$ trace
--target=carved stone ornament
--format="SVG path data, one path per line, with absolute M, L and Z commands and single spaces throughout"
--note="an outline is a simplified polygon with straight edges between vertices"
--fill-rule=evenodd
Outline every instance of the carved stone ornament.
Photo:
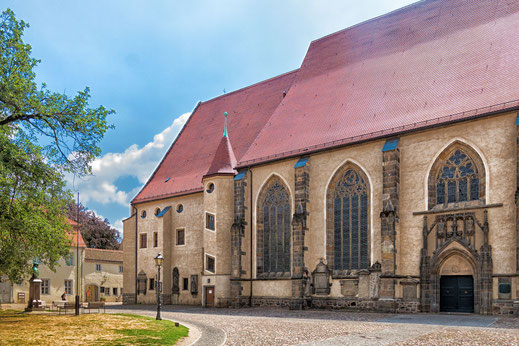
M 313 293 L 319 295 L 326 295 L 330 294 L 330 289 L 331 285 L 330 280 L 331 272 L 328 267 L 323 261 L 322 258 L 312 273 L 313 289 Z
M 179 294 L 180 289 L 179 288 L 179 271 L 177 267 L 176 266 L 173 270 L 173 281 L 172 290 L 172 294 Z

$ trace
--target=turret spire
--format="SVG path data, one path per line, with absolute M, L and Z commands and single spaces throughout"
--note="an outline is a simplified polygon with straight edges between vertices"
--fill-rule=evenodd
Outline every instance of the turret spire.
M 228 136 L 227 131 L 227 117 L 228 113 L 226 112 L 224 112 L 225 119 L 224 128 L 223 137 L 227 137 Z

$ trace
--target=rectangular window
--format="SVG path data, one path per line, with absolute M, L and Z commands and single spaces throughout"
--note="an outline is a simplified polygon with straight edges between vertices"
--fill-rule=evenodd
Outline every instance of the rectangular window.
M 66 255 L 65 261 L 67 266 L 74 266 L 75 264 L 74 258 L 74 254 L 72 251 L 67 257 Z
M 208 272 L 215 273 L 215 258 L 211 256 L 207 255 L 206 256 L 206 269 Z
M 100 289 L 100 293 L 103 293 L 104 295 L 105 291 L 105 287 L 101 286 Z
M 215 229 L 215 217 L 213 214 L 207 213 L 206 214 L 206 229 L 208 229 L 214 231 Z
M 155 280 L 154 278 L 150 278 L 149 281 L 149 290 L 154 290 L 155 288 Z
M 119 266 L 119 273 L 123 273 L 123 266 Z
M 154 245 L 152 246 L 157 247 L 158 247 L 158 234 L 159 233 L 155 232 L 153 234 L 153 243 Z
M 96 264 L 96 271 L 99 272 L 102 270 L 101 264 Z
M 177 229 L 177 238 L 176 245 L 185 245 L 185 230 L 183 229 Z
M 105 295 L 109 296 L 110 294 L 110 289 L 111 288 L 107 287 L 105 289 Z
M 118 288 L 114 287 L 113 290 L 113 295 L 116 296 L 118 295 Z
M 41 286 L 41 294 L 47 295 L 49 294 L 50 280 L 48 279 L 42 279 Z
M 71 295 L 73 294 L 73 281 L 71 280 L 64 280 L 65 292 L 66 294 Z
M 147 234 L 141 234 L 140 237 L 140 248 L 147 248 Z
M 189 282 L 188 278 L 183 278 L 183 290 L 188 290 L 189 288 Z

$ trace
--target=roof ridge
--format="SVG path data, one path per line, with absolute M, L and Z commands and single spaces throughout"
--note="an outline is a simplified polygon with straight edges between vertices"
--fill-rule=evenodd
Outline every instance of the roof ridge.
M 250 88 L 255 87 L 268 82 L 285 76 L 293 73 L 297 73 L 299 70 L 299 68 L 292 70 L 261 81 L 255 83 L 232 91 L 215 97 L 211 99 L 204 101 L 200 102 L 205 105 L 205 104 L 210 103 L 224 97 L 241 92 Z
M 394 15 L 402 11 L 409 10 L 410 8 L 422 3 L 435 1 L 439 0 L 419 0 L 412 3 L 380 15 L 363 21 L 332 33 L 326 35 L 311 41 L 310 45 L 311 44 L 339 34 L 358 27 L 381 19 L 387 17 Z
M 105 251 L 118 252 L 122 252 L 123 250 L 106 249 L 92 248 L 88 248 L 87 246 L 87 250 Z

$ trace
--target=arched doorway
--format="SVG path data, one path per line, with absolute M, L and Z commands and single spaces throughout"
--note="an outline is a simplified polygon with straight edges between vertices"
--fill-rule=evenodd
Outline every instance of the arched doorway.
M 97 286 L 95 285 L 87 285 L 86 288 L 86 301 L 88 302 L 92 302 L 99 301 L 99 291 Z
M 453 254 L 447 258 L 441 267 L 440 272 L 440 312 L 463 312 L 470 313 L 474 312 L 474 279 L 472 266 L 465 258 L 458 254 Z
M 453 242 L 443 251 L 433 258 L 431 277 L 432 281 L 433 301 L 433 312 L 466 312 L 464 313 L 480 312 L 480 291 L 478 285 L 479 276 L 477 271 L 478 255 L 469 251 L 457 242 Z

